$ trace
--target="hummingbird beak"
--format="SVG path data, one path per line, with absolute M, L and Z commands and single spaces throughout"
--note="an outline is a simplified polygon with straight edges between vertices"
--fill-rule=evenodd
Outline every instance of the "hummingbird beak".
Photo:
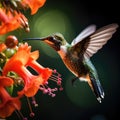
M 60 49 L 61 43 L 61 41 L 56 39 L 56 38 L 52 36 L 47 36 L 49 37 L 37 38 L 27 38 L 23 39 L 24 41 L 27 40 L 27 41 L 32 40 L 39 40 L 43 41 L 49 45 L 50 46 L 57 51 L 61 50 Z
M 22 40 L 24 41 L 28 41 L 35 40 L 39 40 L 43 41 L 47 39 L 47 37 L 43 38 L 26 38 Z

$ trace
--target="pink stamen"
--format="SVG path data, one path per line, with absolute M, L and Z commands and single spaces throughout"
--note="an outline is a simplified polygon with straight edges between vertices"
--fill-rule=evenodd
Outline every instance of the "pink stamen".
M 51 97 L 55 97 L 55 93 L 53 92 L 58 91 L 58 88 L 54 87 L 56 88 L 50 88 L 49 85 L 48 81 L 43 85 L 41 85 L 39 89 L 44 93 L 42 94 L 47 94 L 51 96 Z M 62 80 L 60 76 L 62 76 L 55 70 L 53 70 L 53 72 L 49 79 L 49 83 L 51 81 L 55 83 L 60 87 L 59 90 L 62 91 L 63 89 L 61 85 L 62 84 Z
M 35 115 L 33 111 L 32 112 L 32 108 L 28 97 L 26 97 L 27 99 L 28 104 L 30 111 L 30 117 L 34 117 Z
M 23 118 L 23 120 L 29 120 L 27 118 Z
M 30 117 L 34 117 L 35 115 L 32 111 L 30 114 Z
M 29 120 L 27 118 L 23 116 L 23 115 L 20 111 L 16 110 L 15 111 L 15 112 L 20 120 L 21 120 L 22 117 L 22 120 Z
M 38 104 L 36 102 L 35 97 L 32 97 L 32 105 L 33 103 L 34 107 L 38 107 Z

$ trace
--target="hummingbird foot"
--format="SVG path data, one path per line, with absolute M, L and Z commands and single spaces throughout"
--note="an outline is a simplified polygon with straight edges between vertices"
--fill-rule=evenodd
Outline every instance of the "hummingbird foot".
M 47 94 L 53 97 L 55 97 L 56 94 L 53 92 L 58 91 L 58 88 L 57 87 L 53 88 L 49 87 L 48 85 L 50 81 L 51 82 L 53 82 L 57 84 L 58 87 L 59 85 L 59 90 L 62 91 L 63 90 L 62 83 L 62 79 L 60 74 L 55 70 L 53 70 L 52 74 L 49 79 L 49 82 L 48 81 L 43 85 L 40 86 L 40 90 L 45 94 Z

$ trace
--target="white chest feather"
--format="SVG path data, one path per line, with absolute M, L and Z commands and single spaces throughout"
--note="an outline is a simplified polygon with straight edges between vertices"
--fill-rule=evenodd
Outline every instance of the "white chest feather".
M 61 46 L 59 51 L 58 52 L 58 53 L 62 59 L 64 58 L 67 52 L 67 47 L 65 46 Z

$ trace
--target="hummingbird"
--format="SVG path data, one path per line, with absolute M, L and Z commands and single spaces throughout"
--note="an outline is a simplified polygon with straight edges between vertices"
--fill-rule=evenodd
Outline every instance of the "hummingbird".
M 106 44 L 108 40 L 110 40 L 113 35 L 116 31 L 118 27 L 118 24 L 116 23 L 111 23 L 113 24 L 109 24 L 98 29 L 96 29 L 96 25 L 94 24 L 92 24 L 87 27 L 75 38 L 73 40 L 70 45 L 65 39 L 64 36 L 60 33 L 54 33 L 46 37 L 38 38 L 27 38 L 23 40 L 39 40 L 43 41 L 53 48 L 59 55 L 65 65 L 75 76 L 75 77 L 72 81 L 72 83 L 78 79 L 81 81 L 86 81 L 90 87 L 97 99 L 100 104 L 104 98 L 105 94 L 102 86 L 100 82 L 96 68 L 95 68 L 90 59 L 93 55 L 94 54 Z

